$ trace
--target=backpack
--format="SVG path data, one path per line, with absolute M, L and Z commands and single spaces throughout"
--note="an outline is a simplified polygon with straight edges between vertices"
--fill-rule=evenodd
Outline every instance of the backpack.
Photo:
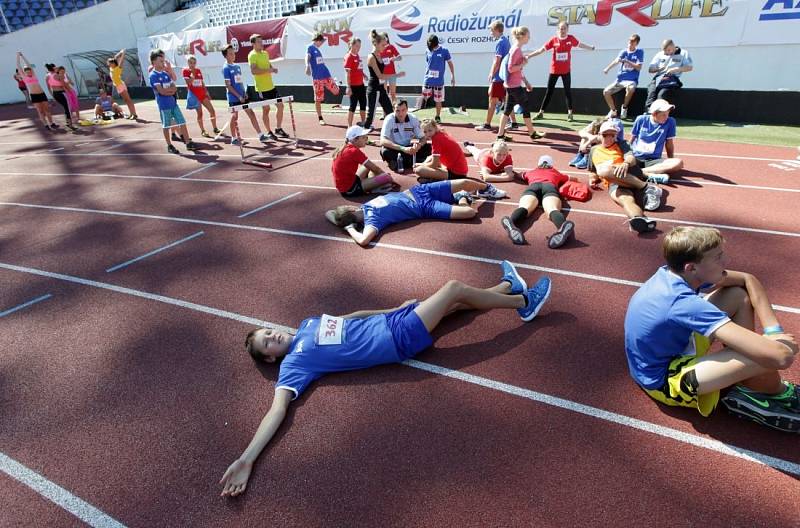
M 510 53 L 507 53 L 503 58 L 500 65 L 498 72 L 498 76 L 500 77 L 502 81 L 506 82 L 508 79 L 509 72 L 508 70 Z
M 562 197 L 568 200 L 572 200 L 580 202 L 586 202 L 591 198 L 592 194 L 588 185 L 582 182 L 576 181 L 568 181 L 559 188 L 559 192 Z

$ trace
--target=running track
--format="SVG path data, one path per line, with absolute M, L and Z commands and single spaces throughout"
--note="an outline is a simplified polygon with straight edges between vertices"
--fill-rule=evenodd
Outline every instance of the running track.
M 122 123 L 74 134 L 44 134 L 16 109 L 7 110 L 0 142 L 0 308 L 3 342 L 0 360 L 0 526 L 104 526 L 573 526 L 616 525 L 791 526 L 800 518 L 800 455 L 796 438 L 733 419 L 722 410 L 710 419 L 656 405 L 633 386 L 625 366 L 621 329 L 628 297 L 658 267 L 660 236 L 673 225 L 692 222 L 720 226 L 729 243 L 730 267 L 752 271 L 763 280 L 786 328 L 797 329 L 800 317 L 795 258 L 800 252 L 800 230 L 797 226 L 798 173 L 768 166 L 794 157 L 792 149 L 679 140 L 677 150 L 687 161 L 687 178 L 666 187 L 670 195 L 656 235 L 636 238 L 604 192 L 570 210 L 578 240 L 555 252 L 545 248 L 551 225 L 541 218 L 526 233 L 530 246 L 512 247 L 498 221 L 513 209 L 510 200 L 482 206 L 479 220 L 463 223 L 428 222 L 389 229 L 372 249 L 359 249 L 322 218 L 323 211 L 344 201 L 330 188 L 329 157 L 343 133 L 343 116 L 330 116 L 328 127 L 318 127 L 310 114 L 298 114 L 300 148 L 274 149 L 273 172 L 240 164 L 233 148 L 205 141 L 201 156 L 166 156 L 153 107 L 142 106 L 147 124 Z M 244 448 L 271 401 L 277 369 L 254 366 L 241 347 L 246 331 L 263 321 L 294 328 L 307 315 L 386 307 L 429 295 L 449 277 L 486 287 L 498 280 L 498 260 L 516 261 L 529 282 L 546 269 L 555 282 L 550 302 L 533 324 L 522 324 L 513 311 L 458 315 L 441 326 L 435 346 L 407 364 L 327 376 L 292 406 L 287 422 L 258 462 L 245 495 L 235 501 L 219 498 L 218 478 Z M 532 166 L 545 151 L 564 169 L 574 150 L 575 134 L 555 131 L 537 147 L 521 141 L 513 151 L 517 165 Z M 459 125 L 447 129 L 459 139 L 488 142 L 492 137 Z M 524 187 L 501 183 L 516 200 Z M 793 366 L 788 377 L 800 380 L 800 367 Z

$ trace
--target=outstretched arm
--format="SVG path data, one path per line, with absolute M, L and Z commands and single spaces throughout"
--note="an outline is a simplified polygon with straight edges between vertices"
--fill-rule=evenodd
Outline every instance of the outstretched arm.
M 116 54 L 114 58 L 116 61 L 118 66 L 122 66 L 123 60 L 124 62 L 125 53 L 125 49 L 123 48 Z
M 272 438 L 284 419 L 294 393 L 286 389 L 277 389 L 270 409 L 262 420 L 252 440 L 240 457 L 229 466 L 219 483 L 224 485 L 221 496 L 237 496 L 245 491 L 254 462 Z
M 531 58 L 541 54 L 545 52 L 547 47 L 543 46 L 537 49 L 532 52 L 531 52 L 525 56 L 527 58 Z
M 578 47 L 583 49 L 593 51 L 596 49 L 595 45 L 588 45 L 581 42 L 581 43 L 578 44 Z

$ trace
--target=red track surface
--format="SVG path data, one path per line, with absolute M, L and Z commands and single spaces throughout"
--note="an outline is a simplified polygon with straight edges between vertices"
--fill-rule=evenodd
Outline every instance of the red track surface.
M 3 342 L 0 369 L 0 451 L 128 526 L 574 526 L 579 525 L 790 526 L 800 518 L 798 477 L 724 454 L 502 392 L 399 365 L 328 376 L 293 405 L 287 422 L 262 456 L 243 498 L 219 499 L 218 478 L 245 447 L 272 398 L 276 368 L 255 368 L 241 347 L 250 325 L 160 302 L 0 268 L 0 312 L 48 292 L 54 297 L 2 318 Z M 318 141 L 315 148 L 284 149 L 272 172 L 241 165 L 235 148 L 207 143 L 202 156 L 166 156 L 152 108 L 147 126 L 124 123 L 75 135 L 42 133 L 26 119 L 10 121 L 0 139 L 0 202 L 90 210 L 74 211 L 0 205 L 0 262 L 142 290 L 292 327 L 308 315 L 396 305 L 408 298 L 424 298 L 450 277 L 489 287 L 499 278 L 498 266 L 474 257 L 595 275 L 593 279 L 554 273 L 552 298 L 536 322 L 523 325 L 512 311 L 460 315 L 441 325 L 436 345 L 417 360 L 558 397 L 800 464 L 797 439 L 731 418 L 721 410 L 709 419 L 652 403 L 629 379 L 622 349 L 622 321 L 633 286 L 598 279 L 646 280 L 659 264 L 660 235 L 636 238 L 604 192 L 585 204 L 573 204 L 578 240 L 557 252 L 545 248 L 551 225 L 539 219 L 526 234 L 529 246 L 512 247 L 498 221 L 512 210 L 510 201 L 483 205 L 479 220 L 451 224 L 428 222 L 389 229 L 378 241 L 396 246 L 359 249 L 321 218 L 324 210 L 344 201 L 330 187 L 329 154 L 339 141 Z M 663 220 L 701 222 L 745 229 L 723 228 L 733 267 L 754 272 L 764 281 L 774 304 L 800 308 L 795 260 L 800 251 L 795 192 L 736 188 L 737 184 L 800 189 L 796 175 L 769 167 L 769 161 L 686 156 L 688 176 L 669 188 L 668 207 L 653 216 Z M 0 526 L 72 526 L 81 521 L 20 483 L 0 473 Z M 678 152 L 792 160 L 793 150 L 678 140 Z M 555 130 L 545 147 L 517 146 L 514 155 L 519 165 L 532 166 L 540 153 L 551 153 L 562 168 L 574 151 L 575 134 Z M 329 118 L 337 126 L 318 127 L 307 114 L 298 115 L 300 138 L 341 137 L 344 117 Z M 105 269 L 202 230 L 205 235 L 109 274 Z M 488 141 L 491 136 L 453 125 L 448 131 L 460 139 Z M 183 180 L 118 178 L 111 175 L 178 177 L 211 162 L 216 164 Z M 299 191 L 300 195 L 243 219 L 238 215 Z M 800 314 L 778 312 L 785 327 L 798 331 Z M 107 215 L 100 212 L 158 215 L 167 219 Z M 523 187 L 502 183 L 516 201 Z M 800 380 L 800 367 L 794 366 L 787 377 Z M 521 271 L 531 280 L 540 272 L 529 268 Z M 121 143 L 125 144 L 94 156 L 83 156 Z M 294 185 L 246 185 L 243 181 Z M 448 254 L 423 254 L 419 248 Z

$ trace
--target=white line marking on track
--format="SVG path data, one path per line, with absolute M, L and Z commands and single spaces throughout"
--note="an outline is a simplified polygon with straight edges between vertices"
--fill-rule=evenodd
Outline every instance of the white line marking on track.
M 11 314 L 18 311 L 26 308 L 37 303 L 49 299 L 53 295 L 48 293 L 16 306 L 1 312 L 0 313 L 0 318 Z
M 48 152 L 55 152 L 60 151 L 65 149 L 65 147 L 58 147 L 60 148 L 49 149 Z
M 4 454 L 0 451 L 0 470 L 12 478 L 36 492 L 89 525 L 96 528 L 126 528 L 123 524 L 56 484 Z
M 97 154 L 106 152 L 120 147 L 125 146 L 125 144 L 123 143 L 118 143 L 118 144 L 102 149 L 89 153 L 83 155 L 97 155 Z
M 218 164 L 218 162 L 213 162 L 206 164 L 179 177 L 179 179 L 187 178 L 187 177 L 205 170 L 210 168 Z
M 252 210 L 245 213 L 240 214 L 237 218 L 244 218 L 251 215 L 290 199 L 298 195 L 302 194 L 302 190 L 294 193 L 279 199 L 273 201 Z
M 114 211 L 56 206 L 50 206 L 4 202 L 0 202 L 0 205 L 49 210 L 54 210 L 124 217 L 150 219 L 246 230 L 293 236 L 351 244 L 356 244 L 351 238 L 332 236 L 306 232 L 258 226 L 237 224 L 197 219 Z M 501 260 L 479 256 L 433 250 L 403 245 L 379 242 L 371 242 L 370 246 L 408 252 L 497 265 L 501 264 Z M 528 269 L 538 271 L 608 283 L 638 287 L 644 283 L 629 280 L 586 273 L 521 263 L 513 263 L 519 268 Z M 800 313 L 800 308 L 793 308 L 773 305 L 773 309 L 795 313 Z
M 113 137 L 112 137 L 100 140 L 91 140 L 74 144 L 75 147 L 91 144 L 91 143 L 104 142 L 110 141 L 114 139 Z
M 200 231 L 191 235 L 171 243 L 158 248 L 142 255 L 106 269 L 107 274 L 126 267 L 132 264 L 171 248 L 188 241 L 203 235 L 204 231 Z
M 800 464 L 745 449 L 681 431 L 561 398 L 435 365 L 415 360 L 405 360 L 404 365 L 442 376 L 452 378 L 578 413 L 595 418 L 660 436 L 751 462 L 771 467 L 795 475 L 800 475 Z M 24 267 L 0 262 L 0 268 L 79 284 L 164 303 L 257 326 L 267 326 L 288 332 L 295 332 L 293 328 L 182 300 L 73 276 Z

